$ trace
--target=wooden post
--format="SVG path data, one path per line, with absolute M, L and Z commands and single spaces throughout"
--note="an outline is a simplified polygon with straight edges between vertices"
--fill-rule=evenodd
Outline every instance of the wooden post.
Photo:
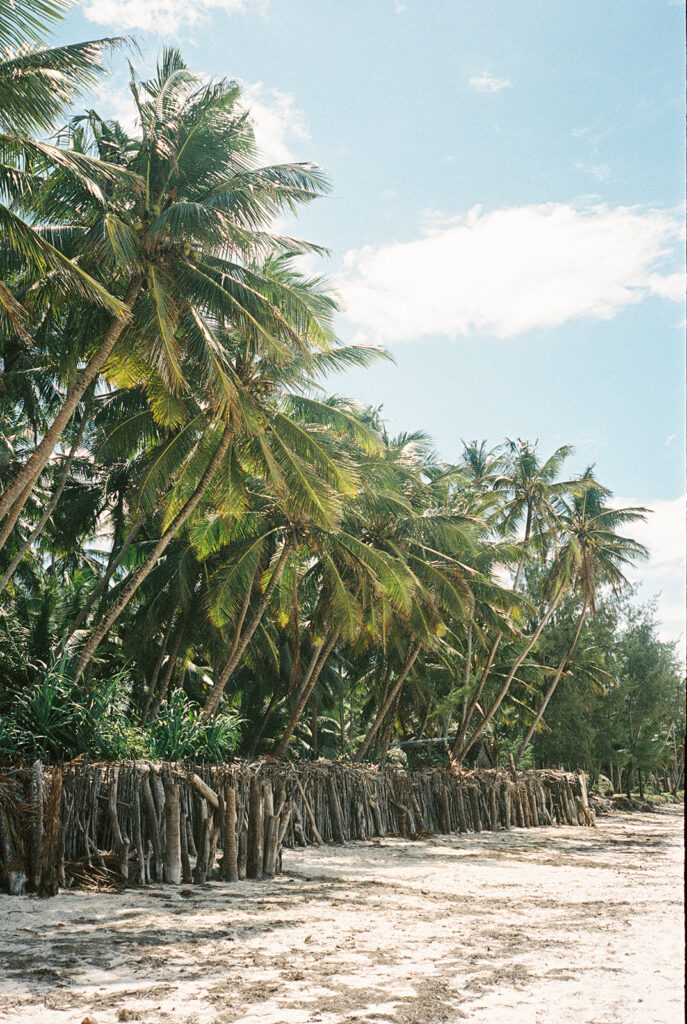
M 248 844 L 247 877 L 252 879 L 259 880 L 263 878 L 264 844 L 264 802 L 263 789 L 260 779 L 256 774 L 251 777 L 248 816 Z
M 209 838 L 208 845 L 208 853 L 206 875 L 206 879 L 212 879 L 214 873 L 216 852 L 221 832 L 221 827 L 218 812 L 211 812 L 209 816 L 209 827 L 208 834 Z
M 40 849 L 44 826 L 44 816 L 43 803 L 44 797 L 43 788 L 42 765 L 40 760 L 36 760 L 31 767 L 29 784 L 31 813 L 30 834 L 30 875 L 31 885 L 35 892 L 40 889 L 41 871 Z
M 473 828 L 475 832 L 481 832 L 481 821 L 476 787 L 473 785 L 469 785 L 468 790 L 470 803 L 472 812 L 473 824 Z
M 295 780 L 301 796 L 305 810 L 310 822 L 314 838 L 318 845 L 324 845 L 324 842 L 318 830 L 313 812 L 309 803 L 306 797 L 304 789 L 297 775 Z
M 147 880 L 146 863 L 143 846 L 141 816 L 141 775 L 139 771 L 135 769 L 133 800 L 133 832 L 134 846 L 136 850 L 138 870 L 138 881 L 140 885 L 145 885 Z
M 238 852 L 236 830 L 236 791 L 230 780 L 226 778 L 224 788 L 224 801 L 225 805 L 223 847 L 224 854 L 222 864 L 222 875 L 225 881 L 234 882 L 239 880 L 238 867 Z
M 182 879 L 184 883 L 188 883 L 192 882 L 192 873 L 189 854 L 188 835 L 188 816 L 184 802 L 180 799 L 180 853 L 181 859 Z
M 248 837 L 248 825 L 246 813 L 243 811 L 240 831 L 238 834 L 238 860 L 237 864 L 239 881 L 247 878 Z
M 468 830 L 467 825 L 467 821 L 462 781 L 458 780 L 455 790 L 456 803 L 457 807 L 459 831 L 462 834 L 466 834 Z
M 164 774 L 163 783 L 165 791 L 165 801 L 164 805 L 165 823 L 164 872 L 164 880 L 168 883 L 176 885 L 180 884 L 182 880 L 181 841 L 180 828 L 181 824 L 180 805 L 180 788 L 178 784 L 172 781 L 171 775 Z
M 448 795 L 446 787 L 440 782 L 438 787 L 439 803 L 439 815 L 443 834 L 450 834 L 451 830 L 451 822 Z
M 149 776 L 151 785 L 161 842 L 162 844 L 165 818 L 164 819 L 165 790 L 160 777 L 157 771 L 152 771 Z
M 190 773 L 189 779 L 193 785 L 198 791 L 215 809 L 219 809 L 219 800 L 217 795 L 213 789 L 209 786 L 195 773 Z
M 50 796 L 45 816 L 45 828 L 41 839 L 39 855 L 39 883 L 37 892 L 40 897 L 47 897 L 56 895 L 58 891 L 58 858 L 57 853 L 60 834 L 60 828 L 63 780 L 62 772 L 59 767 L 54 767 L 52 772 Z
M 210 850 L 212 823 L 212 817 L 209 812 L 208 804 L 204 797 L 197 796 L 196 800 L 199 806 L 199 821 L 196 863 L 193 875 L 195 884 L 204 884 L 207 878 L 208 862 Z
M 489 796 L 490 818 L 491 816 L 490 826 L 492 831 L 498 830 L 499 818 L 495 784 L 489 786 Z
M 511 809 L 510 786 L 509 782 L 504 779 L 501 785 L 500 792 L 500 797 L 502 812 L 503 825 L 506 830 L 510 830 L 511 826 Z
M 155 879 L 161 882 L 163 878 L 163 864 L 159 824 L 149 778 L 147 774 L 142 777 L 142 792 L 148 829 L 153 849 Z
M 328 773 L 329 804 L 332 822 L 332 826 L 334 838 L 337 843 L 343 843 L 345 839 L 342 817 L 342 813 L 337 791 L 335 780 L 332 774 Z

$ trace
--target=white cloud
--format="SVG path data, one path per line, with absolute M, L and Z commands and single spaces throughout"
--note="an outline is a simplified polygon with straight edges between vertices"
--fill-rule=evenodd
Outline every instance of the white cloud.
M 242 100 L 245 107 L 249 109 L 253 121 L 256 143 L 262 159 L 266 164 L 273 163 L 291 162 L 295 159 L 302 159 L 303 155 L 294 155 L 293 147 L 310 139 L 310 133 L 304 114 L 297 106 L 293 95 L 265 87 L 262 82 L 242 85 Z
M 625 307 L 653 294 L 668 298 L 677 298 L 678 245 L 683 223 L 673 212 L 626 207 L 591 206 L 551 203 L 484 212 L 479 207 L 453 218 L 427 217 L 424 236 L 409 242 L 398 242 L 348 251 L 339 285 L 350 321 L 375 339 L 388 342 L 440 335 L 452 337 L 488 333 L 507 338 L 535 328 L 553 328 L 577 317 L 611 318 Z
M 685 602 L 684 593 L 685 571 L 685 512 L 687 495 L 675 499 L 652 502 L 647 506 L 652 510 L 645 523 L 636 523 L 621 531 L 642 543 L 649 549 L 650 557 L 646 562 L 641 562 L 627 573 L 629 580 L 639 586 L 639 598 L 644 601 L 658 595 L 659 634 L 663 640 L 678 641 L 683 653 L 685 642 Z M 636 505 L 638 502 L 619 499 L 612 504 L 620 506 Z
M 100 115 L 107 120 L 113 119 L 119 122 L 126 132 L 130 135 L 135 135 L 139 134 L 138 114 L 129 85 L 115 86 L 111 80 L 98 86 L 94 94 L 94 106 Z
M 608 181 L 613 177 L 613 173 L 609 165 L 604 163 L 598 164 L 587 164 L 580 162 L 576 162 L 575 167 L 586 174 L 590 175 L 600 182 Z
M 653 274 L 648 278 L 648 285 L 651 291 L 661 297 L 669 299 L 676 302 L 683 302 L 685 299 L 685 277 L 683 272 L 676 272 L 667 275 Z
M 293 95 L 274 89 L 270 89 L 259 83 L 241 83 L 241 99 L 243 106 L 249 110 L 253 125 L 261 162 L 268 163 L 290 162 L 304 157 L 303 153 L 293 153 L 299 144 L 310 139 L 310 133 L 304 114 L 297 106 Z M 128 85 L 116 86 L 109 80 L 98 87 L 94 95 L 94 106 L 103 117 L 117 119 L 129 133 L 135 132 L 137 125 L 137 112 Z
M 512 87 L 512 82 L 506 78 L 499 78 L 487 71 L 483 71 L 478 75 L 472 76 L 468 82 L 469 86 L 478 92 L 485 93 L 497 93 L 503 89 Z
M 182 28 L 198 24 L 211 12 L 222 11 L 226 13 L 234 13 L 250 7 L 261 7 L 260 0 L 83 0 L 83 12 L 86 18 L 99 24 L 112 25 L 123 31 L 138 29 L 156 32 L 162 34 L 177 35 Z

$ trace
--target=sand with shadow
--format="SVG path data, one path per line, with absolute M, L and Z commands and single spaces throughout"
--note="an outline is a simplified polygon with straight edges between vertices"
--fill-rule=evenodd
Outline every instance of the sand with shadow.
M 393 839 L 284 852 L 284 874 L 271 882 L 211 883 L 204 887 L 151 887 L 115 895 L 67 892 L 51 900 L 0 896 L 0 1021 L 15 1024 L 79 1024 L 87 1015 L 100 1024 L 134 1021 L 144 1024 L 375 1024 L 473 1021 L 479 1024 L 672 1024 L 683 1020 L 682 808 L 669 807 L 651 814 L 625 814 L 599 820 L 596 830 L 563 827 L 432 838 L 415 842 Z

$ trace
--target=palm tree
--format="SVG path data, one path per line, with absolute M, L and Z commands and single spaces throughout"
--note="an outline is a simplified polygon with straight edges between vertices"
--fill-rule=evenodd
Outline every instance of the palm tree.
M 257 337 L 245 344 L 239 336 L 233 349 L 234 363 L 228 362 L 235 383 L 236 407 L 243 419 L 233 418 L 232 427 L 218 426 L 222 438 L 207 466 L 208 449 L 212 451 L 213 439 L 201 410 L 196 409 L 196 429 L 201 431 L 197 447 L 188 458 L 183 443 L 180 449 L 182 460 L 164 517 L 162 533 L 143 564 L 136 569 L 94 629 L 82 651 L 78 671 L 83 673 L 106 634 L 164 553 L 169 543 L 194 513 L 216 474 L 213 497 L 224 502 L 223 514 L 234 515 L 240 510 L 240 485 L 235 470 L 243 464 L 266 480 L 291 523 L 307 515 L 313 523 L 328 526 L 337 518 L 341 494 L 350 493 L 355 484 L 350 461 L 341 461 L 335 434 L 342 433 L 365 445 L 376 444 L 373 433 L 342 407 L 325 403 L 308 394 L 324 366 L 364 365 L 383 354 L 377 349 L 343 347 L 320 353 L 295 351 L 290 361 L 281 366 L 264 355 Z M 272 585 L 247 626 L 215 687 L 209 707 L 216 711 L 222 691 L 265 612 L 272 589 L 277 585 L 288 554 L 289 544 L 287 537 Z M 165 442 L 165 458 L 175 447 Z M 155 459 L 155 467 L 158 471 L 161 460 Z
M 0 318 L 6 318 L 19 336 L 26 338 L 27 310 L 13 294 L 6 274 L 17 270 L 17 260 L 29 266 L 40 275 L 50 273 L 55 282 L 61 282 L 63 294 L 81 294 L 119 314 L 123 308 L 91 277 L 18 216 L 13 207 L 36 187 L 34 159 L 40 151 L 45 159 L 68 160 L 68 155 L 57 153 L 53 147 L 43 146 L 27 137 L 35 132 L 52 132 L 58 119 L 78 95 L 92 87 L 104 71 L 102 60 L 105 51 L 122 45 L 126 41 L 120 38 L 109 38 L 49 48 L 44 45 L 48 29 L 67 12 L 68 5 L 60 0 L 22 0 L 21 5 L 3 0 L 0 4 L 0 49 L 4 51 L 4 59 L 0 60 L 0 180 L 0 221 L 9 247 L 0 264 Z
M 633 523 L 645 520 L 647 510 L 641 507 L 613 508 L 603 502 L 608 492 L 597 485 L 590 467 L 582 477 L 586 487 L 565 504 L 565 510 L 559 518 L 560 527 L 566 540 L 558 558 L 559 568 L 570 580 L 581 600 L 581 609 L 571 642 L 558 666 L 539 708 L 515 758 L 516 765 L 530 742 L 563 675 L 578 642 L 587 613 L 595 614 L 597 589 L 608 584 L 618 594 L 628 583 L 622 569 L 649 555 L 647 549 L 637 542 L 621 535 L 616 531 Z
M 182 364 L 185 353 L 203 368 L 213 413 L 227 420 L 234 412 L 235 388 L 215 331 L 216 322 L 257 338 L 276 362 L 287 360 L 294 349 L 331 340 L 325 321 L 334 304 L 307 298 L 299 288 L 285 280 L 282 266 L 263 259 L 280 251 L 305 251 L 316 247 L 278 237 L 266 230 L 275 214 L 309 201 L 326 191 L 326 178 L 312 164 L 255 168 L 252 126 L 239 104 L 239 86 L 227 81 L 205 83 L 186 68 L 176 50 L 166 50 L 154 79 L 142 83 L 131 81 L 141 126 L 140 138 L 128 138 L 117 124 L 107 124 L 94 114 L 73 123 L 69 152 L 32 144 L 36 157 L 58 164 L 42 185 L 23 197 L 28 211 L 46 225 L 43 233 L 64 245 L 66 255 L 107 282 L 107 292 L 119 294 L 121 315 L 101 327 L 102 332 L 84 367 L 70 381 L 64 402 L 36 448 L 0 498 L 0 517 L 21 508 L 85 391 L 110 360 L 113 370 L 131 371 L 131 360 L 154 370 L 166 394 L 177 395 L 188 385 Z M 89 339 L 98 321 L 90 319 Z M 113 350 L 119 342 L 119 354 L 112 363 Z M 263 254 L 261 269 L 254 261 Z
M 541 556 L 555 539 L 560 498 L 577 485 L 572 481 L 561 481 L 557 479 L 563 464 L 573 451 L 570 445 L 560 446 L 543 464 L 538 457 L 535 444 L 520 439 L 507 441 L 501 466 L 502 472 L 494 479 L 494 490 L 503 494 L 505 500 L 500 509 L 500 530 L 506 536 L 515 534 L 522 528 L 522 547 L 513 582 L 513 592 L 518 593 L 527 558 L 531 555 L 530 546 L 533 540 Z M 552 607 L 540 623 L 536 637 L 531 638 L 507 676 L 493 706 L 470 741 L 466 739 L 473 716 L 489 679 L 499 647 L 505 630 L 498 628 L 485 662 L 462 717 L 453 748 L 453 756 L 458 759 L 463 758 L 502 702 L 518 669 L 529 653 L 556 608 Z M 471 455 L 467 452 L 469 465 Z

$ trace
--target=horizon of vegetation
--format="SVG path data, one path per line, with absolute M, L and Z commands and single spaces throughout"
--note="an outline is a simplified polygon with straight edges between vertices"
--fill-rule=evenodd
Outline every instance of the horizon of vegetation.
M 384 760 L 398 739 L 446 737 L 454 763 L 472 763 L 479 749 L 495 764 L 511 755 L 520 766 L 569 764 L 643 789 L 645 776 L 684 771 L 684 705 L 675 645 L 657 640 L 654 607 L 633 605 L 625 574 L 647 551 L 625 534 L 647 510 L 613 507 L 611 490 L 590 469 L 566 479 L 570 445 L 543 454 L 528 440 L 469 441 L 455 462 L 444 461 L 422 430 L 391 437 L 379 411 L 326 391 L 327 375 L 389 357 L 378 347 L 339 344 L 332 323 L 338 306 L 324 278 L 303 272 L 300 256 L 321 254 L 319 246 L 274 232 L 275 218 L 327 195 L 328 178 L 316 164 L 259 165 L 251 122 L 236 82 L 195 75 L 175 48 L 165 49 L 152 79 L 130 75 L 139 128 L 133 132 L 89 109 L 74 115 L 74 103 L 101 75 L 104 55 L 127 41 L 106 39 L 51 49 L 46 30 L 66 6 L 61 0 L 28 0 L 0 25 L 1 64 L 0 487 L 0 757 L 221 759 L 243 753 Z

